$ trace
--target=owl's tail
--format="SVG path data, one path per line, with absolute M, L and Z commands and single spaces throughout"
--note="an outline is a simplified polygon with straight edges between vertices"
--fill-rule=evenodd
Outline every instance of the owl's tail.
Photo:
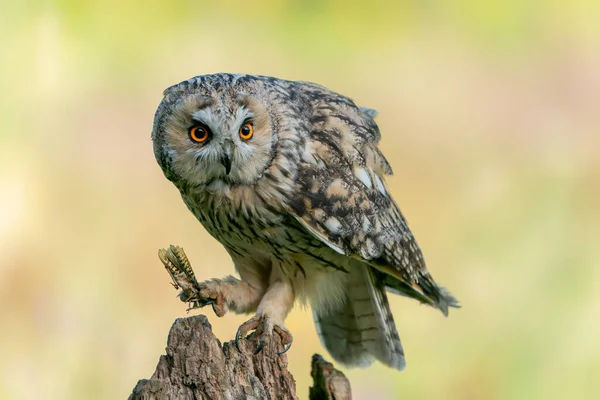
M 365 266 L 361 268 L 353 268 L 350 277 L 346 292 L 346 304 L 337 311 L 330 311 L 322 315 L 314 313 L 314 319 L 321 342 L 335 360 L 348 366 L 367 367 L 376 359 L 389 366 L 402 371 L 405 367 L 405 358 L 401 342 L 396 328 L 383 284 L 377 280 L 371 267 Z

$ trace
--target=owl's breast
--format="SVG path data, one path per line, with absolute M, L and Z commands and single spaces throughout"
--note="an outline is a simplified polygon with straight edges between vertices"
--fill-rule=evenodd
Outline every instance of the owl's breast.
M 272 207 L 265 207 L 260 210 L 237 207 L 229 201 L 196 202 L 193 197 L 183 195 L 184 200 L 193 213 L 211 235 L 221 243 L 232 256 L 237 256 L 245 260 L 253 260 L 247 265 L 270 265 L 276 261 L 284 271 L 285 275 L 291 277 L 295 292 L 303 302 L 309 301 L 318 310 L 334 309 L 343 301 L 343 289 L 346 284 L 349 259 L 335 252 L 312 235 L 292 216 L 285 211 Z
M 209 233 L 229 250 L 245 252 L 263 252 L 277 256 L 286 252 L 295 250 L 299 244 L 303 247 L 310 243 L 321 245 L 304 231 L 292 217 L 280 206 L 259 201 L 249 196 L 233 199 L 208 193 L 197 194 L 187 194 L 182 191 L 182 198 L 190 210 L 202 224 Z

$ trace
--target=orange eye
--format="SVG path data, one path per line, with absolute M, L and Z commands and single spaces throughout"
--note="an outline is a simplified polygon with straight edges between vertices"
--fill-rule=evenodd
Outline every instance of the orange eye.
M 253 125 L 250 123 L 246 123 L 240 128 L 239 133 L 240 138 L 246 141 L 251 139 L 253 136 Z
M 198 143 L 202 143 L 206 141 L 209 137 L 209 131 L 207 127 L 203 125 L 196 125 L 192 127 L 191 127 L 189 131 L 189 134 L 192 140 Z

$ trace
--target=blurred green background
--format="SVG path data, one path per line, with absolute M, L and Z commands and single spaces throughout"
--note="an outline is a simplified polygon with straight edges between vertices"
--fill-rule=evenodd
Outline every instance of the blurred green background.
M 231 260 L 187 210 L 175 189 L 163 176 L 154 159 L 150 135 L 154 112 L 165 87 L 196 75 L 217 72 L 242 72 L 313 81 L 352 97 L 358 104 L 378 109 L 383 148 L 396 173 L 388 182 L 422 247 L 433 275 L 459 298 L 464 306 L 445 319 L 440 313 L 403 298 L 390 298 L 407 356 L 408 368 L 401 374 L 377 364 L 366 370 L 347 370 L 356 399 L 600 399 L 600 27 L 600 1 L 343 1 L 189 1 L 131 0 L 0 1 L 0 399 L 126 399 L 139 378 L 149 378 L 164 348 L 169 326 L 186 312 L 155 253 L 172 242 L 184 246 L 200 279 L 233 274 Z M 309 311 L 296 307 L 286 322 L 296 338 L 288 357 L 301 398 L 308 397 L 310 354 L 322 352 Z M 216 317 L 207 310 L 215 331 L 223 341 L 231 339 L 245 316 Z

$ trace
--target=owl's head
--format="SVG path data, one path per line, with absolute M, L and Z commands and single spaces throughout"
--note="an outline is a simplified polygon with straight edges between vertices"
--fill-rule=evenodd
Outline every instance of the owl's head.
M 210 190 L 217 190 L 222 186 L 249 185 L 259 179 L 272 162 L 277 139 L 276 124 L 269 106 L 270 102 L 267 92 L 259 82 L 247 79 L 243 76 L 226 74 L 200 76 L 180 83 L 165 90 L 163 99 L 156 113 L 152 135 L 156 157 L 167 178 L 177 185 L 204 187 Z

